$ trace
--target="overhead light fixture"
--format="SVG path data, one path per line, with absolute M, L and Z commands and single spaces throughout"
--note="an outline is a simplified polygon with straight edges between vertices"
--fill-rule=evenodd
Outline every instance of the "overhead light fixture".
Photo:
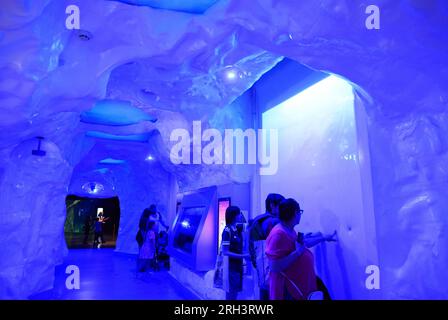
M 95 182 L 88 182 L 83 185 L 82 188 L 84 191 L 90 194 L 97 194 L 103 191 L 104 190 L 104 186 L 102 184 Z
M 109 158 L 105 158 L 107 159 L 104 159 L 98 162 L 101 164 L 106 164 L 115 165 L 124 164 L 126 162 L 125 160 Z
M 148 155 L 145 160 L 148 161 L 153 161 L 154 159 L 154 157 L 152 155 Z
M 235 70 L 228 70 L 226 73 L 226 78 L 229 80 L 233 80 L 237 78 L 237 74 Z
M 222 69 L 222 77 L 225 82 L 229 83 L 233 83 L 240 80 L 244 78 L 246 74 L 242 69 L 236 66 L 232 65 L 230 65 Z

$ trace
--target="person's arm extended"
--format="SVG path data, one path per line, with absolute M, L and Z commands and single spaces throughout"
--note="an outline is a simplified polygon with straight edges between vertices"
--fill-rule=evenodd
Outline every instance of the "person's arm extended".
M 159 219 L 159 220 L 161 224 L 164 228 L 168 230 L 169 227 L 166 224 L 164 220 L 163 215 L 159 212 L 158 211 Z
M 308 248 L 315 246 L 320 243 L 326 241 L 337 241 L 335 237 L 336 237 L 336 231 L 331 235 L 324 235 L 320 232 L 314 233 L 309 233 L 304 236 L 304 245 Z
M 276 272 L 281 272 L 283 271 L 290 266 L 293 261 L 302 255 L 305 249 L 305 247 L 304 246 L 297 243 L 296 244 L 296 250 L 295 250 L 287 256 L 279 259 L 274 260 L 270 260 L 270 267 L 271 271 Z
M 222 251 L 223 255 L 235 258 L 245 259 L 250 257 L 249 253 L 241 254 L 235 253 L 230 251 L 228 245 L 223 245 L 222 247 Z

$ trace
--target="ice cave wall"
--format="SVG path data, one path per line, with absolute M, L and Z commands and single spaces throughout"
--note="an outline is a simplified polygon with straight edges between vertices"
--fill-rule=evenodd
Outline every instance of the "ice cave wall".
M 0 219 L 1 229 L 0 238 L 2 245 L 0 252 L 0 298 L 23 298 L 34 292 L 44 291 L 52 288 L 54 277 L 54 266 L 61 263 L 66 251 L 63 229 L 65 218 L 65 197 L 71 172 L 71 168 L 61 154 L 59 149 L 55 144 L 48 142 L 42 144 L 48 154 L 44 157 L 37 157 L 30 154 L 36 148 L 35 139 L 21 143 L 5 154 L 3 149 L 1 165 L 3 172 L 0 182 L 1 191 L 0 196 L 1 210 Z
M 381 277 L 381 293 L 383 298 L 448 298 L 448 290 L 439 284 L 448 281 L 444 268 L 448 263 L 446 250 L 448 218 L 445 214 L 447 208 L 448 164 L 447 124 L 448 76 L 446 62 L 448 57 L 447 38 L 447 3 L 442 1 L 380 1 L 382 29 L 374 31 L 365 29 L 365 1 L 286 2 L 275 2 L 275 9 L 271 12 L 273 1 L 260 1 L 253 5 L 251 15 L 242 17 L 244 2 L 234 3 L 235 20 L 243 20 L 247 34 L 246 40 L 270 51 L 284 55 L 306 64 L 311 67 L 340 75 L 352 82 L 371 97 L 363 101 L 367 109 L 373 184 L 373 190 Z M 296 17 L 293 12 L 301 12 Z
M 448 263 L 447 248 L 448 166 L 447 116 L 448 86 L 447 52 L 448 34 L 447 3 L 443 1 L 387 0 L 377 1 L 381 14 L 381 30 L 367 30 L 365 8 L 369 3 L 360 0 L 290 1 L 259 0 L 255 1 L 221 0 L 201 16 L 127 5 L 109 1 L 58 1 L 40 0 L 28 2 L 5 0 L 0 15 L 0 149 L 0 221 L 4 246 L 0 249 L 2 272 L 0 289 L 2 298 L 22 298 L 52 286 L 52 269 L 64 252 L 62 227 L 65 214 L 63 206 L 71 173 L 76 133 L 86 131 L 79 123 L 79 113 L 87 110 L 99 99 L 128 96 L 138 108 L 169 116 L 154 127 L 161 133 L 161 141 L 166 141 L 172 118 L 188 125 L 193 118 L 209 119 L 214 110 L 225 106 L 246 89 L 284 55 L 314 68 L 343 76 L 358 87 L 367 109 L 375 212 L 383 298 L 448 298 L 448 290 L 439 284 L 448 282 L 445 270 Z M 17 160 L 14 150 L 37 135 L 45 135 L 61 156 L 42 160 L 27 157 Z M 119 93 L 112 91 L 113 70 L 132 61 L 152 72 L 150 78 L 128 76 L 136 81 L 133 90 Z M 70 4 L 79 5 L 83 19 L 82 28 L 93 33 L 90 42 L 82 42 L 76 33 L 65 29 L 65 7 Z M 251 71 L 243 83 L 231 86 L 221 82 L 216 75 L 228 64 L 236 64 Z M 150 130 L 144 124 L 123 130 Z M 212 173 L 200 177 L 205 185 Z M 42 246 L 43 242 L 56 244 L 53 248 Z M 225 174 L 228 180 L 239 179 Z M 198 175 L 191 173 L 192 181 Z

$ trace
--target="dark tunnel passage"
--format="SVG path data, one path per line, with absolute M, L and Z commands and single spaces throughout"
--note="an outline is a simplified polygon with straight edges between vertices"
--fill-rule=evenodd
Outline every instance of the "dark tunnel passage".
M 96 248 L 100 247 L 107 248 L 115 248 L 117 238 L 120 219 L 120 206 L 118 197 L 106 198 L 90 198 L 80 197 L 73 195 L 69 195 L 66 199 L 67 214 L 64 227 L 64 233 L 67 246 L 69 249 L 90 248 Z M 101 216 L 105 217 L 100 220 Z

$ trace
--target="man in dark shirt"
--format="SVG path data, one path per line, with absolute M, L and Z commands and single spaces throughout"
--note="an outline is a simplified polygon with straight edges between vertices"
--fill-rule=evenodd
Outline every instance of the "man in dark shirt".
M 90 215 L 86 215 L 85 217 L 84 224 L 84 228 L 83 226 L 84 231 L 84 235 L 83 244 L 86 245 L 88 244 L 88 240 L 90 233 L 91 229 L 91 225 L 92 219 Z

